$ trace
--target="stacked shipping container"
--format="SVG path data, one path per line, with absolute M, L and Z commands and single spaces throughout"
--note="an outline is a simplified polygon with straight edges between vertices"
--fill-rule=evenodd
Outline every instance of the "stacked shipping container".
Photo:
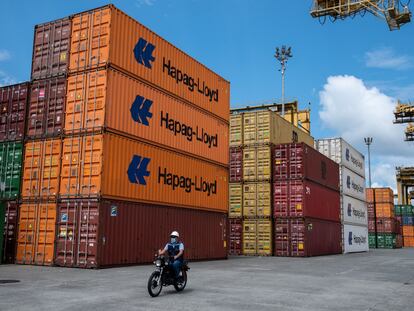
M 400 228 L 403 239 L 403 247 L 414 247 L 414 207 L 411 205 L 395 205 L 394 209 L 397 221 L 400 223 Z
M 183 237 L 189 259 L 225 258 L 227 254 L 228 169 L 229 83 L 111 5 L 103 7 L 35 27 L 31 95 L 29 111 L 23 180 L 23 203 L 20 207 L 19 233 L 17 261 L 21 263 L 40 264 L 53 264 L 71 267 L 94 267 L 151 262 L 154 253 L 165 241 L 172 230 L 178 230 Z
M 282 118 L 277 113 L 267 109 L 231 114 L 230 123 L 230 158 L 229 213 L 230 220 L 229 225 L 229 253 L 237 255 L 241 254 L 248 255 L 273 255 L 273 218 L 272 182 L 273 178 L 272 169 L 272 157 L 275 144 L 302 141 L 312 144 L 314 140 L 309 135 Z
M 365 199 L 365 163 L 364 156 L 342 138 L 334 138 L 332 139 L 322 139 L 315 142 L 316 149 L 320 152 L 339 164 L 340 176 L 341 212 L 342 234 L 342 242 L 343 252 L 347 253 L 368 251 L 369 247 L 368 228 L 368 220 L 367 207 Z
M 369 239 L 369 244 L 370 248 L 402 248 L 402 239 L 400 222 L 395 218 L 394 211 L 394 199 L 393 190 L 389 188 L 368 188 L 366 192 L 366 197 L 368 205 Z

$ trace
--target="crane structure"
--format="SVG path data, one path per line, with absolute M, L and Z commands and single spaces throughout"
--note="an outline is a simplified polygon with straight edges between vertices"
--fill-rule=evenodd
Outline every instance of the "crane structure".
M 393 123 L 398 124 L 408 123 L 408 125 L 405 131 L 406 141 L 414 141 L 414 107 L 410 102 L 406 103 L 403 103 L 399 101 L 398 100 L 397 105 L 394 114 L 395 118 Z
M 398 192 L 398 204 L 411 204 L 411 200 L 414 199 L 414 193 L 413 189 L 414 185 L 414 167 L 396 167 L 397 190 Z
M 410 22 L 411 20 L 411 13 L 408 7 L 410 0 L 406 0 L 404 4 L 402 0 L 313 0 L 313 5 L 310 13 L 312 17 L 319 18 L 323 24 L 328 16 L 333 21 L 340 19 L 344 19 L 350 17 L 355 17 L 358 13 L 362 16 L 368 12 L 378 17 L 385 19 L 391 31 L 400 29 L 401 26 Z

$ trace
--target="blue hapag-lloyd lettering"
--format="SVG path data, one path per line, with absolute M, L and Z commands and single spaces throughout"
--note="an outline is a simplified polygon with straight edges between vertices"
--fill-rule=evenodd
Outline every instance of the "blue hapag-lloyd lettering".
M 211 182 L 206 181 L 203 177 L 194 176 L 194 178 L 184 176 L 172 173 L 167 171 L 167 168 L 163 168 L 159 167 L 158 172 L 158 183 L 163 184 L 170 187 L 174 190 L 179 189 L 183 189 L 185 192 L 190 193 L 194 191 L 205 193 L 209 196 L 213 194 L 217 194 L 217 181 Z

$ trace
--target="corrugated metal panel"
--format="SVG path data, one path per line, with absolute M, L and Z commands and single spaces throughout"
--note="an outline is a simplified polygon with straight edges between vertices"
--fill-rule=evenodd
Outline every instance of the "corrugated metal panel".
M 238 182 L 242 181 L 243 175 L 243 152 L 241 148 L 235 147 L 231 147 L 230 150 L 230 182 Z
M 381 217 L 377 217 L 376 220 L 376 229 L 377 233 L 398 233 L 399 229 L 394 218 Z
M 26 135 L 31 138 L 37 138 L 56 137 L 63 133 L 66 90 L 66 78 L 51 78 L 32 82 L 30 98 L 28 109 L 28 123 Z
M 22 184 L 22 198 L 25 200 L 31 200 L 40 198 L 47 199 L 56 199 L 59 191 L 59 182 L 61 163 L 61 159 L 62 143 L 61 139 L 51 139 L 49 140 L 29 141 L 25 143 L 23 179 Z
M 375 206 L 376 216 L 379 217 L 392 217 L 394 216 L 394 212 L 393 205 L 392 203 L 376 203 Z
M 72 26 L 70 69 L 71 73 L 106 65 L 110 64 L 148 82 L 158 86 L 220 117 L 225 121 L 229 120 L 230 83 L 225 80 L 202 65 L 110 4 L 106 7 L 74 15 Z
M 365 252 L 369 250 L 368 228 L 363 226 L 358 226 L 346 224 L 343 227 L 343 239 L 344 253 Z
M 341 138 L 335 138 L 331 139 L 322 139 L 315 141 L 316 149 L 320 152 L 328 157 L 337 163 L 346 167 L 359 175 L 363 177 L 365 176 L 365 162 L 364 155 L 358 151 L 343 139 Z
M 243 181 L 256 181 L 271 180 L 272 176 L 272 146 L 258 146 L 260 147 L 243 148 Z
M 19 84 L 1 87 L 0 88 L 0 142 L 4 141 L 23 140 L 24 138 L 26 119 L 26 110 L 29 93 L 29 82 Z
M 243 216 L 248 217 L 272 217 L 272 208 L 271 210 L 272 202 L 272 184 L 269 182 L 257 182 L 253 183 L 245 183 L 243 186 Z
M 234 114 L 230 115 L 230 146 L 237 147 L 242 145 L 243 143 L 243 115 L 241 114 Z
M 242 251 L 243 255 L 256 255 L 257 251 L 257 224 L 256 220 L 244 220 L 243 223 L 243 246 Z
M 274 218 L 282 217 L 286 217 L 289 216 L 289 182 L 287 181 L 277 181 L 273 183 L 273 208 Z
M 67 74 L 69 61 L 69 53 L 71 30 L 71 23 L 70 18 L 65 18 L 35 26 L 35 30 L 33 50 L 32 67 L 31 79 L 34 80 L 48 78 L 54 76 Z
M 258 255 L 269 256 L 273 254 L 273 234 L 272 221 L 269 219 L 260 219 L 258 220 L 257 221 L 257 253 Z
M 393 203 L 394 201 L 393 190 L 390 188 L 367 188 L 366 191 L 366 198 L 367 202 L 384 203 Z
M 191 208 L 228 212 L 228 172 L 226 168 L 138 141 L 112 134 L 111 134 L 64 138 L 60 194 L 62 198 L 66 198 L 82 196 L 87 197 L 103 197 L 124 200 L 140 201 L 157 204 L 176 205 Z
M 242 217 L 243 207 L 243 187 L 242 183 L 230 183 L 229 186 L 229 217 Z
M 59 203 L 57 238 L 57 246 L 55 264 L 60 266 L 90 268 L 119 265 L 149 263 L 158 249 L 163 247 L 168 240 L 171 231 L 176 230 L 180 233 L 180 237 L 185 245 L 185 258 L 191 260 L 214 259 L 227 258 L 227 214 L 144 204 L 139 203 L 107 200 L 100 201 L 84 200 L 71 200 Z
M 366 226 L 368 222 L 368 215 L 366 202 L 355 199 L 346 195 L 341 195 L 341 207 L 342 221 L 347 224 L 363 225 Z
M 4 208 L 4 220 L 5 218 L 4 227 L 4 244 L 0 244 L 2 247 L 2 251 L 3 255 L 0 259 L 0 262 L 5 263 L 14 263 L 15 258 L 16 246 L 17 231 L 18 223 L 18 206 L 16 202 L 10 201 L 4 201 L 0 203 L 0 208 Z M 3 231 L 0 231 L 0 235 L 3 234 Z
M 19 142 L 9 142 L 7 143 L 0 143 L 0 199 L 13 200 L 18 199 L 20 195 L 20 189 L 22 166 L 22 161 L 23 143 Z
M 355 198 L 359 200 L 365 201 L 365 179 L 348 169 L 344 167 L 340 170 L 340 176 L 342 193 L 345 195 Z
M 49 265 L 53 264 L 55 245 L 56 213 L 56 203 L 36 203 L 32 204 L 22 204 L 19 208 L 19 222 L 17 246 L 16 263 L 23 264 Z
M 0 201 L 0 263 L 3 263 L 3 257 L 4 249 L 3 244 L 4 246 L 5 228 L 4 229 L 5 222 L 5 203 L 4 201 Z
M 290 219 L 288 218 L 284 218 L 278 217 L 280 218 L 275 218 L 274 227 L 275 232 L 274 239 L 274 254 L 275 256 L 288 257 L 290 256 Z
M 242 219 L 229 219 L 229 254 L 232 255 L 241 255 L 242 253 L 242 242 L 243 228 L 243 224 Z
M 215 118 L 192 105 L 190 105 L 120 72 L 112 69 L 107 69 L 75 74 L 68 78 L 68 93 L 65 128 L 65 134 L 71 134 L 99 131 L 104 129 L 150 141 L 171 148 L 183 151 L 227 166 L 229 162 L 228 147 L 228 136 L 229 128 L 228 123 Z
M 403 235 L 404 237 L 409 236 L 413 236 L 414 238 L 414 226 L 410 225 L 404 225 L 402 226 L 403 230 Z

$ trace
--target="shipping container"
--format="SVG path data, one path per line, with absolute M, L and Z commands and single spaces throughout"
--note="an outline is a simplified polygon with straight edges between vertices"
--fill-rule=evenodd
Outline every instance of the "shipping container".
M 308 217 L 333 221 L 340 222 L 340 196 L 339 192 L 323 186 L 315 182 L 308 180 L 292 180 L 288 181 L 277 182 L 273 184 L 273 191 L 275 194 L 273 198 L 274 214 L 274 218 L 287 216 L 294 217 Z
M 394 197 L 393 190 L 390 188 L 367 188 L 366 191 L 366 200 L 367 202 L 378 203 L 393 203 L 394 201 Z
M 19 198 L 20 194 L 20 189 L 22 169 L 22 162 L 23 142 L 5 142 L 0 144 L 0 200 L 14 200 Z
M 269 182 L 255 182 L 251 183 L 243 183 L 243 216 L 252 218 L 259 217 L 272 217 L 272 184 Z
M 23 264 L 48 265 L 52 265 L 54 256 L 55 248 L 56 213 L 57 203 L 49 203 L 39 202 L 37 203 L 21 204 L 19 208 L 19 220 L 18 227 L 17 248 L 16 263 Z
M 26 112 L 29 93 L 29 87 L 30 83 L 27 82 L 23 83 L 0 87 L 0 142 L 9 141 L 20 140 L 24 139 L 26 119 Z
M 0 230 L 0 240 L 3 235 L 3 243 L 0 243 L 2 256 L 0 256 L 0 263 L 14 263 L 15 258 L 16 246 L 17 229 L 18 221 L 18 204 L 14 201 L 0 201 L 0 212 L 3 216 L 0 220 L 4 220 L 4 231 Z M 2 225 L 0 222 L 0 228 Z
M 185 246 L 185 258 L 189 260 L 218 259 L 223 259 L 227 257 L 227 217 L 225 213 L 212 212 L 164 206 L 152 205 L 142 203 L 111 200 L 104 200 L 100 201 L 76 199 L 60 202 L 58 207 L 56 253 L 55 264 L 59 266 L 89 268 L 96 268 L 108 266 L 138 264 L 152 262 L 155 253 L 169 241 L 170 232 L 174 230 L 178 231 Z
M 379 233 L 397 233 L 397 227 L 395 219 L 393 218 L 377 217 L 376 220 L 376 232 Z
M 368 214 L 368 218 L 372 218 L 371 219 L 375 218 L 375 207 L 374 203 L 368 203 L 367 201 L 367 208 Z
M 376 223 L 375 219 L 369 219 L 368 222 L 368 229 L 370 233 L 376 233 Z
M 243 113 L 243 145 L 268 144 L 282 144 L 296 142 L 302 142 L 313 146 L 314 140 L 311 136 L 289 122 L 273 111 L 269 110 L 258 110 L 260 111 L 247 112 Z
M 230 183 L 229 186 L 229 217 L 242 217 L 243 207 L 243 187 L 242 183 Z
M 71 19 L 67 17 L 65 18 L 56 20 L 48 23 L 40 24 L 35 26 L 33 47 L 32 68 L 31 79 L 34 80 L 43 79 L 55 76 L 64 75 L 68 73 L 69 56 L 71 29 Z
M 230 146 L 234 147 L 238 147 L 243 145 L 243 115 L 241 114 L 231 114 L 230 117 Z
M 5 233 L 6 233 L 5 228 L 5 203 L 4 201 L 0 201 L 0 263 L 3 263 L 3 259 L 4 247 L 3 248 L 4 243 Z
M 369 248 L 377 248 L 377 243 L 376 234 L 374 233 L 369 233 Z
M 243 222 L 243 255 L 251 255 L 268 256 L 272 255 L 272 238 L 273 234 L 272 230 L 272 221 L 269 219 L 245 219 Z
M 412 236 L 403 236 L 403 243 L 404 247 L 414 247 L 414 235 Z
M 397 216 L 414 216 L 414 207 L 411 205 L 395 205 L 394 209 L 396 217 Z
M 271 165 L 272 159 L 272 146 L 259 146 L 257 147 L 247 147 L 243 149 L 243 181 L 260 181 L 271 180 L 272 176 L 272 169 Z
M 139 141 L 113 134 L 101 134 L 65 138 L 63 142 L 62 163 L 62 171 L 60 175 L 60 198 L 100 197 L 165 205 L 169 205 L 226 212 L 228 211 L 229 188 L 228 183 L 228 168 L 216 165 Z
M 401 234 L 397 234 L 396 237 L 395 248 L 402 248 L 403 246 L 403 236 Z
M 273 169 L 274 174 L 273 175 L 275 181 L 287 179 L 308 179 L 335 190 L 339 190 L 339 166 L 334 162 L 311 147 L 303 143 L 298 144 L 279 145 L 274 148 Z
M 402 228 L 403 235 L 404 237 L 407 236 L 414 236 L 414 226 L 410 225 L 403 225 Z
M 70 56 L 70 74 L 86 70 L 110 65 L 127 73 L 159 87 L 170 93 L 182 98 L 219 117 L 228 122 L 230 110 L 230 83 L 201 64 L 112 5 L 73 15 Z
M 358 200 L 346 195 L 341 195 L 341 211 L 342 219 L 341 217 L 342 222 L 348 224 L 361 225 L 366 226 L 368 222 L 368 218 L 367 207 L 366 202 Z
M 242 250 L 243 255 L 256 255 L 257 253 L 257 224 L 256 220 L 252 219 L 248 219 L 243 221 L 243 234 L 242 241 L 243 245 Z
M 65 107 L 66 87 L 66 77 L 61 77 L 59 78 L 51 78 L 32 82 L 28 111 L 28 123 L 26 135 L 29 138 L 40 138 L 55 137 L 61 135 L 63 132 Z
M 234 147 L 230 147 L 230 182 L 241 182 L 243 178 L 243 152 L 241 148 Z
M 376 217 L 386 217 L 391 218 L 389 217 L 394 217 L 394 211 L 393 204 L 391 203 L 376 203 L 375 205 L 375 209 Z
M 321 139 L 315 141 L 315 145 L 317 150 L 337 163 L 346 167 L 362 177 L 366 176 L 365 175 L 365 162 L 364 155 L 358 151 L 342 138 L 334 138 L 330 139 Z
M 23 200 L 36 200 L 40 198 L 53 200 L 57 198 L 59 190 L 59 183 L 61 168 L 61 159 L 62 143 L 61 139 L 51 139 L 45 140 L 29 141 L 25 143 L 24 152 L 24 164 L 22 186 L 22 196 Z
M 291 256 L 290 255 L 290 220 L 291 219 L 287 218 L 277 217 L 279 218 L 275 218 L 274 225 L 274 229 L 275 233 L 274 238 L 274 256 L 287 257 Z
M 365 252 L 369 250 L 369 244 L 368 229 L 366 226 L 362 226 L 345 224 L 343 226 L 343 247 L 344 253 Z
M 394 234 L 390 234 L 378 233 L 377 236 L 377 247 L 380 248 L 391 249 L 396 248 L 396 235 Z
M 229 162 L 229 156 L 227 152 L 229 148 L 229 123 L 216 118 L 196 107 L 169 95 L 134 78 L 112 69 L 106 69 L 80 73 L 68 77 L 67 106 L 65 116 L 65 135 L 98 132 L 104 129 L 112 132 L 137 138 L 158 144 L 168 148 L 185 152 L 227 166 Z
M 242 243 L 243 227 L 243 223 L 242 219 L 234 219 L 230 218 L 229 221 L 229 254 L 232 255 L 241 255 L 242 253 Z
M 365 179 L 348 169 L 343 166 L 340 171 L 340 180 L 341 190 L 343 194 L 354 198 L 362 201 L 366 201 L 365 186 Z
M 402 216 L 402 221 L 403 225 L 409 225 L 414 226 L 414 216 Z

